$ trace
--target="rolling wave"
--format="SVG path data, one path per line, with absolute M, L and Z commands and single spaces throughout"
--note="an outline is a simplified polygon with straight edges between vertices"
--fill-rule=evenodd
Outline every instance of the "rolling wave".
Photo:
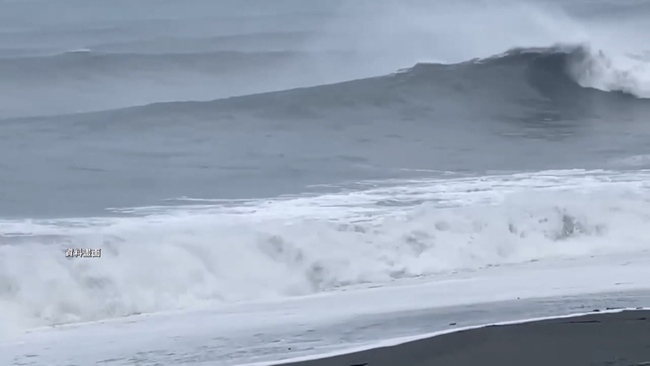
M 182 53 L 160 54 L 122 53 L 112 53 L 98 52 L 87 49 L 78 49 L 59 54 L 46 57 L 32 57 L 0 59 L 0 72 L 5 82 L 15 81 L 19 85 L 31 81 L 37 83 L 46 83 L 50 81 L 74 81 L 105 77 L 114 79 L 140 77 L 144 78 L 148 75 L 178 73 L 188 74 L 192 73 L 220 75 L 245 71 L 249 73 L 279 63 L 288 61 L 302 56 L 293 52 L 237 52 L 225 51 L 209 53 Z
M 501 97 L 502 102 L 519 101 L 526 99 L 547 99 L 557 103 L 606 102 L 624 102 L 635 103 L 628 96 L 642 99 L 650 97 L 650 79 L 646 80 L 644 72 L 646 65 L 650 66 L 644 59 L 634 59 L 634 68 L 619 67 L 601 51 L 593 52 L 588 46 L 568 45 L 543 48 L 516 48 L 495 56 L 453 64 L 420 63 L 390 75 L 321 86 L 232 98 L 211 102 L 215 106 L 252 108 L 273 105 L 278 108 L 287 103 L 294 107 L 301 103 L 305 108 L 322 109 L 336 107 L 343 108 L 365 106 L 387 109 L 393 106 L 413 104 L 439 105 L 452 99 L 484 98 L 488 101 Z
M 595 90 L 625 94 L 640 98 L 650 98 L 650 79 L 645 79 L 648 75 L 644 74 L 645 68 L 650 67 L 650 63 L 643 58 L 629 59 L 634 65 L 628 68 L 618 65 L 601 51 L 595 52 L 586 45 L 559 45 L 554 47 L 540 48 L 513 48 L 504 53 L 486 58 L 472 60 L 453 65 L 419 64 L 409 69 L 398 72 L 412 78 L 435 78 L 444 73 L 457 73 L 459 82 L 471 78 L 479 85 L 502 91 L 508 87 L 508 80 L 515 78 L 515 82 L 524 82 L 544 96 L 553 99 L 569 96 L 573 97 L 600 94 L 592 92 Z
M 0 59 L 0 72 L 3 76 L 2 94 L 6 94 L 6 103 L 0 103 L 0 113 L 6 117 L 34 114 L 62 114 L 115 108 L 148 103 L 214 99 L 239 95 L 244 97 L 215 101 L 196 107 L 200 109 L 247 110 L 262 110 L 270 116 L 283 117 L 322 115 L 325 109 L 359 107 L 388 109 L 412 107 L 410 114 L 423 114 L 428 107 L 469 101 L 489 111 L 495 102 L 511 105 L 527 100 L 548 100 L 569 113 L 591 112 L 595 109 L 606 111 L 597 104 L 624 103 L 623 95 L 645 98 L 650 97 L 650 65 L 645 56 L 610 57 L 601 51 L 593 51 L 586 45 L 561 45 L 547 48 L 516 48 L 499 55 L 452 64 L 422 63 L 389 75 L 333 84 L 317 85 L 332 79 L 344 80 L 360 74 L 358 70 L 343 65 L 355 56 L 349 53 L 253 52 L 174 53 L 168 54 L 104 53 L 83 49 L 52 56 Z M 20 104 L 30 94 L 45 100 L 37 106 Z M 87 93 L 72 96 L 60 91 L 66 84 L 73 90 L 83 88 Z M 145 107 L 141 111 L 166 109 L 173 113 L 175 103 L 165 106 Z M 318 71 L 331 74 L 334 67 L 339 68 L 339 75 L 323 77 Z M 285 91 L 251 95 L 264 89 Z M 124 93 L 115 94 L 116 87 L 124 89 Z M 605 95 L 597 91 L 613 93 Z
M 595 52 L 585 45 L 561 45 L 547 48 L 516 48 L 495 56 L 452 64 L 420 63 L 389 75 L 325 85 L 235 97 L 207 102 L 161 103 L 124 110 L 120 115 L 145 116 L 182 114 L 185 118 L 213 116 L 218 119 L 219 113 L 242 113 L 246 115 L 262 116 L 266 119 L 319 119 L 342 110 L 352 113 L 372 113 L 376 110 L 396 116 L 400 119 L 424 119 L 449 114 L 451 108 L 459 119 L 465 113 L 484 119 L 492 114 L 504 116 L 515 108 L 520 111 L 534 109 L 548 111 L 538 117 L 555 119 L 608 118 L 617 116 L 609 108 L 616 107 L 620 118 L 647 112 L 650 106 L 644 99 L 649 98 L 650 79 L 645 79 L 646 60 L 637 58 L 629 59 L 633 67 L 620 66 L 601 51 Z M 472 108 L 465 108 L 466 103 L 472 103 Z M 630 107 L 624 111 L 619 109 L 623 106 Z

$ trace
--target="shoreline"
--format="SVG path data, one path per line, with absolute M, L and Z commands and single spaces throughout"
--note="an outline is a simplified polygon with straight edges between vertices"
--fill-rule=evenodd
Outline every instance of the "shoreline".
M 274 362 L 273 366 L 417 366 L 434 365 L 457 366 L 517 366 L 521 365 L 534 366 L 577 366 L 618 365 L 633 366 L 650 365 L 650 309 L 595 312 L 579 315 L 490 325 L 449 332 L 390 346 L 380 346 L 376 348 L 303 361 Z

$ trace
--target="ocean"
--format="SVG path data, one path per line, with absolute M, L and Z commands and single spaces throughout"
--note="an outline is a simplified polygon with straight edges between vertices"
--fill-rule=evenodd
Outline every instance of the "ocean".
M 0 0 L 0 336 L 43 327 L 92 323 L 139 316 L 227 308 L 243 304 L 292 301 L 453 276 L 560 261 L 626 256 L 638 258 L 650 252 L 650 40 L 650 0 L 560 0 L 518 1 L 494 0 L 341 0 L 323 1 L 275 0 L 136 0 Z M 281 351 L 215 355 L 211 362 L 233 365 L 263 354 L 273 359 Z M 146 358 L 134 361 L 114 364 L 146 364 Z

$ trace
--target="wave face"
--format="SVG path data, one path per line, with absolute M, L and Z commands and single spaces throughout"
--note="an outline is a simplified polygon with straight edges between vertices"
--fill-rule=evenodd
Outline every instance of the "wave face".
M 576 111 L 580 108 L 595 109 L 586 104 L 604 103 L 610 105 L 648 107 L 645 101 L 635 101 L 627 96 L 644 99 L 649 97 L 645 72 L 646 60 L 640 59 L 632 66 L 621 65 L 601 51 L 594 51 L 587 45 L 559 45 L 546 48 L 516 48 L 499 55 L 451 64 L 421 63 L 388 76 L 299 90 L 218 101 L 212 105 L 219 107 L 234 108 L 244 105 L 248 108 L 264 107 L 270 99 L 279 104 L 278 110 L 285 105 L 285 98 L 295 100 L 294 105 L 302 105 L 316 113 L 329 108 L 367 106 L 389 110 L 398 105 L 416 107 L 425 104 L 434 107 L 439 107 L 453 99 L 463 102 L 470 100 L 479 103 L 479 113 L 488 111 L 487 103 L 497 103 L 495 109 L 503 109 L 509 105 L 521 104 L 525 101 L 548 101 L 558 109 L 574 103 Z M 486 96 L 487 90 L 492 95 Z
M 285 81 L 289 72 L 300 75 L 307 75 L 329 59 L 342 60 L 355 57 L 351 53 L 238 52 L 155 54 L 98 53 L 88 50 L 79 50 L 54 56 L 0 59 L 0 74 L 5 75 L 0 92 L 6 96 L 0 106 L 0 115 L 7 117 L 27 114 L 70 113 L 114 108 L 128 103 L 143 104 L 159 101 L 205 100 L 274 90 L 317 85 L 325 80 L 318 76 L 292 77 L 290 81 Z M 374 98 L 388 106 L 399 101 L 398 96 L 391 95 L 392 89 L 415 89 L 403 97 L 422 99 L 450 93 L 458 93 L 460 88 L 465 88 L 463 98 L 489 88 L 502 95 L 504 99 L 530 88 L 551 99 L 587 98 L 588 92 L 575 90 L 577 85 L 586 88 L 625 93 L 641 98 L 650 97 L 650 77 L 645 59 L 632 59 L 625 63 L 618 62 L 602 52 L 592 51 L 588 46 L 573 46 L 568 45 L 548 48 L 518 48 L 496 56 L 453 64 L 421 63 L 373 86 L 377 91 L 361 90 L 355 95 L 350 95 L 349 89 L 355 89 L 355 83 L 370 84 L 362 81 L 340 85 L 339 90 L 320 88 L 315 90 L 328 90 L 361 104 L 365 98 Z M 70 95 L 64 90 L 83 87 L 86 92 L 71 103 Z M 343 79 L 357 73 L 342 71 L 338 78 Z M 44 100 L 35 109 L 31 100 L 35 97 Z M 110 94 L 119 90 L 118 97 L 111 97 L 105 87 L 112 84 Z M 53 87 L 63 92 L 57 96 L 50 96 Z M 319 103 L 324 108 L 328 107 L 319 101 L 305 100 L 309 104 Z
M 228 204 L 204 202 L 200 206 L 154 207 L 120 211 L 139 217 L 9 221 L 0 222 L 4 235 L 0 249 L 0 307 L 3 323 L 10 321 L 19 326 L 74 322 L 231 301 L 304 295 L 356 284 L 380 283 L 396 279 L 454 271 L 471 271 L 490 266 L 520 263 L 532 260 L 647 250 L 650 237 L 645 229 L 650 222 L 649 174 L 572 171 L 395 183 L 352 193 L 262 201 L 241 201 Z M 96 248 L 102 247 L 102 258 L 64 259 L 65 248 Z

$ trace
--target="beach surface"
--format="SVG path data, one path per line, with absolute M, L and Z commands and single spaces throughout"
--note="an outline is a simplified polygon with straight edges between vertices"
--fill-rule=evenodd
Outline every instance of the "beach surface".
M 628 311 L 612 313 L 598 313 L 513 324 L 495 325 L 459 331 L 387 347 L 382 347 L 349 354 L 320 359 L 282 364 L 288 366 L 399 366 L 449 365 L 458 366 L 481 365 L 485 366 L 534 365 L 576 366 L 585 365 L 650 365 L 650 311 L 644 310 Z

